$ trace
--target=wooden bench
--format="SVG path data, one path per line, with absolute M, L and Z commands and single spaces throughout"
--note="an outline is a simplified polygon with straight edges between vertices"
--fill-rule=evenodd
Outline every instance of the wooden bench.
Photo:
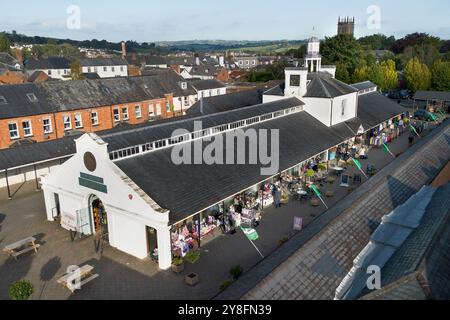
M 40 246 L 41 245 L 35 243 L 36 239 L 33 237 L 30 237 L 23 239 L 12 244 L 6 246 L 3 250 L 5 252 L 16 259 L 16 261 L 18 257 L 23 254 L 34 250 L 37 254 L 37 250 Z
M 94 268 L 89 265 L 85 265 L 78 270 L 75 270 L 69 273 L 64 274 L 61 278 L 58 279 L 57 282 L 68 288 L 72 293 L 77 289 L 81 290 L 84 285 L 100 276 L 97 274 L 92 274 Z M 79 283 L 73 281 L 79 276 Z M 79 284 L 79 288 L 78 285 L 76 285 Z

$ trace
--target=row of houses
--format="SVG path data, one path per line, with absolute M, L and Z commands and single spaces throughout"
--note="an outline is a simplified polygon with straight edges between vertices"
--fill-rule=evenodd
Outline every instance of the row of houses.
M 202 97 L 207 97 L 221 95 L 226 93 L 226 86 L 217 80 L 186 80 L 171 70 L 165 70 L 155 75 L 151 75 L 135 77 L 123 77 L 104 79 L 68 81 L 51 81 L 35 84 L 30 83 L 24 84 L 0 86 L 0 150 L 8 147 L 56 139 L 79 132 L 94 132 L 112 128 L 121 125 L 131 125 L 140 124 L 159 119 L 173 117 L 181 115 Z

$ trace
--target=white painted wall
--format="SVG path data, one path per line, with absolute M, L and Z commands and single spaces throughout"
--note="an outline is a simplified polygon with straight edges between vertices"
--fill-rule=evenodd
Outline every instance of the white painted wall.
M 358 97 L 357 92 L 346 95 L 337 97 L 333 99 L 332 118 L 332 126 L 349 120 L 353 118 L 357 117 L 357 101 Z M 344 116 L 342 114 L 342 105 L 345 100 Z
M 331 99 L 319 98 L 309 98 L 303 97 L 301 101 L 305 102 L 304 110 L 328 127 L 331 125 Z
M 54 79 L 63 80 L 71 80 L 70 76 L 71 70 L 69 69 L 37 69 L 35 70 L 29 70 L 28 69 L 27 74 L 30 75 L 37 71 L 41 71 L 47 74 L 50 78 Z
M 220 87 L 222 88 L 217 88 L 206 90 L 198 90 L 198 93 L 197 98 L 199 99 L 203 97 L 204 98 L 227 94 L 226 93 L 227 90 L 226 87 Z
M 94 134 L 86 134 L 76 140 L 77 152 L 74 156 L 48 175 L 42 178 L 42 185 L 46 207 L 48 220 L 52 221 L 52 198 L 54 193 L 58 193 L 62 212 L 66 211 L 74 213 L 78 210 L 88 208 L 90 195 L 96 195 L 104 205 L 108 215 L 109 239 L 111 246 L 123 251 L 140 259 L 147 257 L 147 247 L 145 225 L 167 233 L 160 236 L 170 238 L 168 226 L 169 219 L 168 212 L 161 208 L 127 177 L 109 158 L 106 144 Z M 79 177 L 81 172 L 103 178 L 108 189 L 106 194 L 79 185 Z M 171 250 L 170 241 L 163 246 L 157 245 L 161 255 L 159 261 L 161 269 L 168 269 L 171 264 Z M 94 172 L 90 172 L 85 168 L 83 158 L 86 151 L 91 152 L 96 157 L 97 167 Z
M 85 73 L 96 73 L 102 78 L 124 77 L 128 77 L 128 69 L 127 65 L 123 65 L 121 66 L 117 65 L 115 66 L 94 66 L 90 67 L 84 66 L 82 68 L 82 72 Z M 106 67 L 106 72 L 105 70 Z

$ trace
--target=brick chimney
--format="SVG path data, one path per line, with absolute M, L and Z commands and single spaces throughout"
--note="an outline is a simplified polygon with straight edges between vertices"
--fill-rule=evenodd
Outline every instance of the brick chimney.
M 125 58 L 127 54 L 126 49 L 126 44 L 127 43 L 123 42 L 121 44 L 122 57 Z

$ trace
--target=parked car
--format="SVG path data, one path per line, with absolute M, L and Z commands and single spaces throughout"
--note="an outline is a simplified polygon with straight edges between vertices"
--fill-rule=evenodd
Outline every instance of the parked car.
M 436 116 L 430 112 L 427 111 L 423 109 L 419 109 L 414 113 L 413 118 L 417 120 L 428 121 L 434 121 L 436 120 Z
M 412 94 L 411 91 L 407 90 L 390 90 L 387 94 L 387 96 L 391 99 L 401 100 L 410 98 Z

